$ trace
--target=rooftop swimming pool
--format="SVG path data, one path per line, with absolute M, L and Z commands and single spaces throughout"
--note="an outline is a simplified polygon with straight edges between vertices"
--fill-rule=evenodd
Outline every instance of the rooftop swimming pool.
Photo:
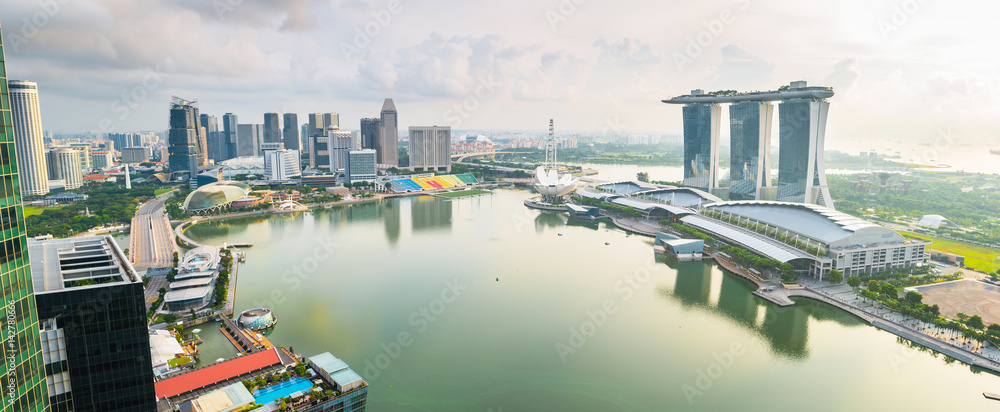
M 286 397 L 296 392 L 309 390 L 313 385 L 308 378 L 295 378 L 286 382 L 282 382 L 278 384 L 254 392 L 255 402 L 262 405 L 269 403 L 280 398 Z

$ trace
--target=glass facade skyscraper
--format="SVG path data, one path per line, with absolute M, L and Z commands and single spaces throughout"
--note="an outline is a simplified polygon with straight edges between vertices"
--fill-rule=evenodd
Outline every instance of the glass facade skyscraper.
M 361 139 L 361 149 L 377 149 L 380 131 L 380 119 L 376 118 L 362 118 L 360 127 Z
M 717 104 L 691 104 L 683 106 L 684 160 L 684 185 L 707 191 L 716 187 L 716 174 L 718 163 L 719 118 L 721 113 L 721 106 Z
M 172 172 L 189 171 L 192 184 L 196 181 L 195 177 L 198 173 L 199 163 L 198 149 L 199 145 L 199 116 L 192 102 L 175 97 L 171 104 L 169 124 L 170 126 L 168 139 L 169 147 L 169 166 Z
M 803 99 L 782 101 L 779 105 L 779 155 L 777 200 L 782 201 L 816 204 L 833 208 L 826 180 L 823 160 L 824 136 L 829 103 L 825 100 Z
M 4 252 L 0 256 L 0 283 L 2 287 L 2 304 L 7 320 L 0 329 L 5 358 L 0 367 L 0 380 L 4 394 L 0 412 L 40 412 L 49 410 L 48 396 L 42 359 L 39 326 L 27 252 L 27 242 L 16 157 L 2 39 L 0 39 L 0 117 L 3 122 L 0 126 L 0 208 L 2 223 L 0 238 Z
M 300 150 L 301 145 L 299 124 L 296 113 L 285 113 L 283 116 L 283 140 L 285 149 L 292 150 Z
M 759 188 L 770 185 L 770 133 L 773 105 L 768 102 L 755 102 L 751 101 L 732 104 L 729 109 L 730 115 L 731 156 L 730 163 L 730 175 L 729 200 L 755 200 L 760 198 Z
M 279 121 L 279 117 L 277 113 L 264 113 L 264 122 L 262 139 L 262 143 L 274 143 L 281 142 L 281 133 Z

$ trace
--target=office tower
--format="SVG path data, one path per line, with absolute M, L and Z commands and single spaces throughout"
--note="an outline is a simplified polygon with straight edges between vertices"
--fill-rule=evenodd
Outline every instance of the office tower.
M 381 127 L 376 149 L 379 164 L 391 167 L 399 167 L 398 152 L 398 117 L 395 105 L 392 99 L 388 98 L 384 100 L 384 102 L 381 113 L 380 122 Z
M 822 98 L 800 98 L 802 99 L 786 100 L 779 104 L 779 154 L 777 200 L 821 205 L 832 208 L 834 207 L 826 180 L 824 160 L 825 130 L 829 106 L 829 102 Z
M 143 135 L 139 133 L 106 133 L 106 139 L 114 142 L 114 149 L 119 150 L 130 147 L 140 147 L 145 144 Z
M 70 148 L 62 147 L 64 148 L 54 148 L 48 152 L 49 175 L 52 180 L 63 180 L 65 184 L 65 189 L 70 190 L 78 188 L 83 185 L 82 172 L 80 157 L 80 151 Z
M 265 175 L 271 181 L 286 181 L 294 177 L 301 176 L 300 160 L 300 156 L 297 150 L 292 150 L 283 149 L 279 150 L 270 150 L 265 153 Z
M 309 132 L 308 136 L 311 137 L 323 134 L 326 125 L 324 121 L 323 115 L 318 113 L 312 113 L 308 115 Z
M 40 344 L 39 329 L 33 286 L 31 281 L 29 259 L 24 246 L 26 242 L 20 191 L 18 187 L 24 187 L 18 176 L 19 165 L 28 158 L 22 156 L 22 142 L 42 142 L 41 125 L 27 129 L 32 133 L 28 139 L 16 138 L 10 121 L 0 123 L 0 178 L 3 182 L 0 191 L 4 207 L 0 208 L 3 225 L 0 234 L 0 241 L 5 252 L 0 258 L 0 282 L 4 286 L 0 292 L 7 313 L 12 309 L 16 320 L 13 330 L 7 324 L 3 329 L 5 351 L 4 360 L 0 366 L 0 380 L 3 384 L 3 400 L 0 404 L 0 412 L 49 412 L 47 388 Z M 8 84 L 6 76 L 2 37 L 0 39 L 0 119 L 11 119 L 11 104 L 8 100 Z M 47 193 L 47 167 L 44 160 L 33 170 L 44 182 Z M 23 152 L 35 157 L 45 157 L 43 148 L 33 147 Z M 12 353 L 5 353 L 11 344 L 17 350 Z M 9 96 L 13 97 L 22 91 L 10 90 Z M 20 96 L 22 105 L 28 101 L 27 96 Z
M 760 189 L 771 186 L 770 177 L 771 164 L 770 157 L 770 148 L 771 120 L 773 116 L 774 106 L 770 102 L 756 101 L 733 103 L 729 108 L 730 114 L 730 120 L 731 150 L 729 200 L 757 200 L 762 199 Z
M 92 148 L 90 143 L 71 143 L 70 148 L 80 151 L 81 161 L 81 168 L 84 170 L 89 170 L 92 168 L 91 159 L 91 150 Z
M 170 116 L 170 127 L 168 140 L 169 146 L 169 166 L 172 172 L 189 172 L 190 181 L 194 184 L 199 167 L 198 141 L 199 137 L 199 129 L 197 112 L 194 101 L 188 101 L 174 96 L 171 103 Z
M 195 129 L 197 133 L 196 145 L 195 149 L 196 151 L 199 170 L 200 167 L 208 165 L 208 155 L 207 132 L 206 128 L 201 123 L 201 119 L 199 115 L 197 106 L 194 106 L 194 111 Z M 194 171 L 192 171 L 192 175 L 194 175 Z
M 683 107 L 684 173 L 684 185 L 708 191 L 715 188 L 717 183 L 716 175 L 718 166 L 718 148 L 721 108 L 720 104 L 688 104 Z
M 307 122 L 301 125 L 300 134 L 300 151 L 303 153 L 307 153 L 309 149 L 310 126 Z
M 259 124 L 238 124 L 237 129 L 238 145 L 236 149 L 235 157 L 256 157 L 260 156 L 260 147 L 263 130 L 263 125 Z
M 207 138 L 207 148 L 208 158 L 214 160 L 218 163 L 226 159 L 223 158 L 223 153 L 225 142 L 222 132 L 220 132 L 218 119 L 217 117 L 205 114 L 200 114 L 200 124 L 205 129 Z
M 18 172 L 20 179 L 22 193 L 26 195 L 43 195 L 49 193 L 48 173 L 38 98 L 37 83 L 29 81 L 7 81 L 3 78 L 4 84 L 8 86 L 11 120 L 13 124 L 13 136 L 7 135 L 8 139 L 13 137 L 16 155 Z M 0 72 L 0 77 L 5 77 L 5 73 Z
M 262 142 L 271 143 L 281 142 L 281 134 L 279 121 L 279 117 L 277 113 L 264 113 L 264 120 Z
M 380 129 L 380 119 L 376 118 L 362 118 L 360 129 L 361 139 L 360 149 L 377 149 L 377 143 L 379 139 Z
M 146 412 L 156 410 L 155 397 L 142 279 L 111 236 L 41 240 L 27 240 L 31 266 L 31 279 L 36 292 L 34 297 L 39 318 L 44 364 L 49 388 L 48 395 L 52 411 L 123 411 Z
M 451 169 L 451 126 L 410 126 L 409 130 L 410 142 L 409 148 L 410 160 L 410 168 L 414 170 L 421 169 L 425 170 L 445 168 L 449 173 Z
M 148 162 L 150 157 L 150 150 L 146 147 L 134 147 L 123 149 L 121 153 L 121 162 L 127 164 L 135 164 Z
M 223 117 L 223 139 L 225 143 L 225 152 L 221 154 L 221 158 L 216 160 L 221 164 L 221 161 L 230 159 L 238 156 L 238 119 L 237 115 L 230 113 L 226 113 Z
M 291 150 L 299 150 L 301 145 L 299 129 L 299 124 L 297 118 L 297 114 L 293 113 L 285 113 L 283 116 L 283 123 L 284 127 L 282 131 L 283 135 L 282 140 L 286 149 Z
M 354 148 L 354 142 L 353 133 L 349 131 L 343 131 L 338 128 L 329 128 L 327 132 L 329 148 L 329 165 L 332 172 L 336 172 L 345 169 L 346 156 L 348 152 Z
M 111 166 L 114 164 L 113 157 L 109 151 L 105 150 L 99 150 L 91 152 L 91 164 L 94 169 L 103 169 Z
M 335 127 L 340 127 L 339 120 L 339 113 L 325 113 L 321 116 L 323 116 L 323 123 L 326 128 Z
M 377 176 L 376 151 L 369 149 L 363 150 L 352 150 L 347 153 L 345 161 L 345 176 L 351 184 L 362 181 L 372 182 L 376 180 Z

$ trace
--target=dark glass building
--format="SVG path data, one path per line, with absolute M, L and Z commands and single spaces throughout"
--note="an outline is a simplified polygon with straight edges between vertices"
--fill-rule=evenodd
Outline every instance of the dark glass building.
M 193 182 L 195 176 L 198 172 L 199 163 L 198 148 L 199 131 L 200 126 L 198 112 L 193 102 L 174 97 L 171 104 L 170 115 L 170 126 L 168 140 L 169 166 L 172 172 L 188 171 Z
M 3 384 L 4 399 L 0 404 L 0 412 L 41 412 L 49 410 L 46 380 L 43 365 L 35 298 L 27 249 L 24 220 L 15 150 L 2 39 L 0 39 L 0 140 L 0 215 L 2 222 L 0 229 L 0 240 L 3 252 L 0 256 L 0 279 L 4 309 L 7 320 L 0 329 L 0 336 L 3 340 L 5 358 L 0 367 L 0 380 Z
M 751 101 L 732 104 L 729 109 L 730 115 L 730 129 L 731 143 L 729 200 L 760 200 L 759 189 L 770 185 L 770 133 L 773 105 L 768 102 L 755 102 Z
M 380 135 L 380 119 L 376 118 L 363 118 L 360 120 L 361 124 L 360 128 L 361 140 L 361 149 L 377 149 L 377 146 Z
M 819 99 L 796 99 L 784 101 L 779 104 L 779 155 L 777 200 L 782 201 L 816 204 L 833 208 L 826 180 L 823 159 L 824 138 L 829 102 Z
M 285 149 L 292 150 L 300 150 L 300 146 L 301 144 L 299 123 L 297 119 L 297 114 L 293 113 L 285 113 L 283 116 L 283 140 Z
M 722 108 L 717 104 L 687 104 L 683 108 L 684 156 L 684 182 L 686 186 L 708 191 L 716 187 L 716 174 L 718 163 L 718 151 L 719 119 Z
M 238 147 L 238 116 L 232 113 L 226 113 L 223 117 L 222 135 L 225 142 L 225 152 L 219 154 L 223 155 L 216 161 L 222 161 L 237 157 Z
M 276 143 L 281 142 L 281 132 L 279 122 L 279 117 L 277 113 L 264 113 L 264 122 L 262 139 L 262 143 Z
M 32 262 L 31 277 L 37 292 L 35 296 L 40 321 L 45 373 L 48 381 L 48 394 L 53 412 L 96 412 L 100 411 L 145 412 L 156 410 L 152 368 L 142 280 L 111 236 L 103 236 L 39 241 L 31 240 L 27 243 Z

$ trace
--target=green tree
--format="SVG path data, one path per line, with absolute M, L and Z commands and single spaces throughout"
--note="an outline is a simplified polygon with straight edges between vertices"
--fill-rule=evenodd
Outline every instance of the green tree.
M 166 323 L 172 323 L 176 321 L 178 316 L 172 313 L 169 313 L 165 315 L 164 314 L 163 318 Z
M 826 278 L 827 281 L 832 284 L 838 284 L 842 282 L 844 278 L 843 274 L 834 268 L 833 270 L 829 271 Z
M 966 325 L 972 328 L 979 330 L 985 328 L 983 320 L 980 315 L 972 315 L 965 323 Z
M 873 279 L 874 280 L 869 280 L 867 283 L 867 289 L 874 292 L 878 292 L 880 289 L 880 285 L 878 281 Z
M 922 303 L 922 295 L 919 293 L 915 291 L 908 291 L 905 295 L 906 300 L 912 302 L 910 303 L 918 304 Z
M 846 279 L 846 283 L 853 288 L 855 288 L 859 287 L 862 281 L 861 280 L 858 276 L 851 276 Z
M 649 182 L 649 176 L 647 172 L 638 172 L 637 175 L 637 179 L 641 182 Z
M 895 286 L 890 284 L 886 283 L 881 286 L 881 293 L 890 297 L 894 299 L 898 297 L 898 291 Z

